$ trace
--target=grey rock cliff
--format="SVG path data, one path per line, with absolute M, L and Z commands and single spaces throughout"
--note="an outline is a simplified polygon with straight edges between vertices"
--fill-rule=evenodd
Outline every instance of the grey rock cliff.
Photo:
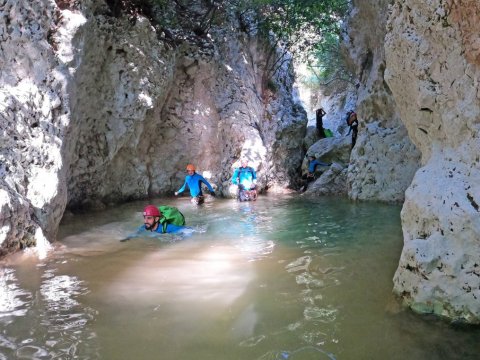
M 363 200 L 404 201 L 404 193 L 419 166 L 420 154 L 407 135 L 405 127 L 401 121 L 399 112 L 395 100 L 391 95 L 389 87 L 384 80 L 385 63 L 384 40 L 386 32 L 387 10 L 390 0 L 379 0 L 374 2 L 353 1 L 353 10 L 349 17 L 344 45 L 349 56 L 352 68 L 359 82 L 358 87 L 356 109 L 360 122 L 357 142 L 352 151 L 347 179 L 348 193 L 350 198 Z
M 0 129 L 1 133 L 0 152 L 0 254 L 35 244 L 44 246 L 48 244 L 45 238 L 54 239 L 67 199 L 65 178 L 68 165 L 64 162 L 62 152 L 70 146 L 63 141 L 68 135 L 69 116 L 69 100 L 66 89 L 70 75 L 63 63 L 56 58 L 50 32 L 55 28 L 56 8 L 54 3 L 49 1 L 17 1 L 7 0 L 0 3 Z
M 2 141 L 0 151 L 2 178 L 0 182 L 0 244 L 4 253 L 26 246 L 53 241 L 65 207 L 101 207 L 116 202 L 171 193 L 182 185 L 186 163 L 193 163 L 218 191 L 227 194 L 234 163 L 242 156 L 247 157 L 258 172 L 260 188 L 284 188 L 293 183 L 302 160 L 303 150 L 297 146 L 303 139 L 307 120 L 305 112 L 293 99 L 292 90 L 293 74 L 288 63 L 269 80 L 275 85 L 275 91 L 266 90 L 264 58 L 270 46 L 264 40 L 240 31 L 235 19 L 225 14 L 211 30 L 208 36 L 197 36 L 190 31 L 176 33 L 175 45 L 158 39 L 164 37 L 146 17 L 114 17 L 104 1 L 61 2 L 61 9 L 52 1 L 5 0 L 0 5 L 3 21 L 0 25 L 1 47 L 0 101 Z M 202 11 L 200 1 L 193 10 Z
M 408 189 L 401 215 L 404 235 L 404 247 L 394 281 L 394 291 L 403 297 L 408 305 L 419 312 L 434 313 L 451 319 L 480 323 L 480 159 L 480 97 L 479 93 L 480 65 L 478 36 L 480 28 L 480 5 L 477 0 L 457 1 L 428 1 L 408 0 L 395 2 L 389 19 L 386 46 L 387 67 L 386 77 L 410 137 L 422 154 L 422 166 L 416 173 L 412 183 Z

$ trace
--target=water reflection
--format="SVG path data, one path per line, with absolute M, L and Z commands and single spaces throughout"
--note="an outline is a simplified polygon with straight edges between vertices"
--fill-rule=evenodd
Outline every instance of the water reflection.
M 14 270 L 8 268 L 0 269 L 0 323 L 14 321 L 9 317 L 16 316 L 24 316 L 27 312 L 29 303 L 31 300 L 31 295 L 29 292 L 19 288 Z
M 64 275 L 55 276 L 54 270 L 47 270 L 43 276 L 43 282 L 40 287 L 40 291 L 43 296 L 49 311 L 66 311 L 72 309 L 79 304 L 75 297 L 81 294 L 82 290 L 86 292 L 86 288 L 82 287 L 82 282 L 75 277 Z
M 60 229 L 61 246 L 48 258 L 37 264 L 21 263 L 3 268 L 0 278 L 0 323 L 4 328 L 0 335 L 0 358 L 81 359 L 231 359 L 235 360 L 256 359 L 476 359 L 480 350 L 477 328 L 458 329 L 444 323 L 411 314 L 398 307 L 392 313 L 392 278 L 401 252 L 402 238 L 399 221 L 400 208 L 388 205 L 352 203 L 346 200 L 324 198 L 311 202 L 287 197 L 261 197 L 253 204 L 218 199 L 199 208 L 179 199 L 159 199 L 157 203 L 165 203 L 179 207 L 195 231 L 191 236 L 147 236 L 123 243 L 118 241 L 141 224 L 142 203 L 131 203 L 101 213 L 72 216 Z
M 0 336 L 0 359 L 55 359 L 76 358 L 80 356 L 86 359 L 97 358 L 97 351 L 93 340 L 85 344 L 85 339 L 94 339 L 95 334 L 88 329 L 88 322 L 94 319 L 95 313 L 92 309 L 82 306 L 77 297 L 87 294 L 88 290 L 77 278 L 67 275 L 56 276 L 53 270 L 46 270 L 41 277 L 40 283 L 36 285 L 30 282 L 36 278 L 21 279 L 22 274 L 18 274 L 14 268 L 2 268 L 0 272 L 0 307 L 1 311 L 0 322 L 3 326 L 3 330 Z M 32 285 L 40 290 L 33 292 L 21 288 L 22 282 L 27 286 Z M 33 267 L 36 272 L 42 272 L 44 265 Z

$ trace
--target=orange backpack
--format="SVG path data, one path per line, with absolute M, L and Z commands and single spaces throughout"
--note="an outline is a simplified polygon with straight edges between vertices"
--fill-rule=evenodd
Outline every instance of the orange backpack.
M 351 112 L 348 118 L 347 122 L 350 127 L 354 122 L 355 121 L 357 120 L 357 114 L 355 112 Z

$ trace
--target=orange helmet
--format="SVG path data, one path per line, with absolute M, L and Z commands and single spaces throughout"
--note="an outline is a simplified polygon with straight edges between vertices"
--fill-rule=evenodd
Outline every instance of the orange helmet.
M 194 171 L 196 170 L 195 166 L 193 164 L 189 164 L 186 166 L 186 170 L 189 171 L 189 170 Z
M 148 205 L 144 208 L 143 215 L 145 216 L 149 216 L 160 217 L 160 212 L 158 208 L 156 206 L 152 205 Z

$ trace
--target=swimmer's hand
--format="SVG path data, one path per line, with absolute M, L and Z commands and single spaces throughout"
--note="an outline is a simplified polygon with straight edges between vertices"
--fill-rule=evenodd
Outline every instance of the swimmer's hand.
M 124 242 L 128 241 L 133 238 L 135 237 L 133 236 L 128 236 L 125 238 L 120 240 L 120 242 Z

